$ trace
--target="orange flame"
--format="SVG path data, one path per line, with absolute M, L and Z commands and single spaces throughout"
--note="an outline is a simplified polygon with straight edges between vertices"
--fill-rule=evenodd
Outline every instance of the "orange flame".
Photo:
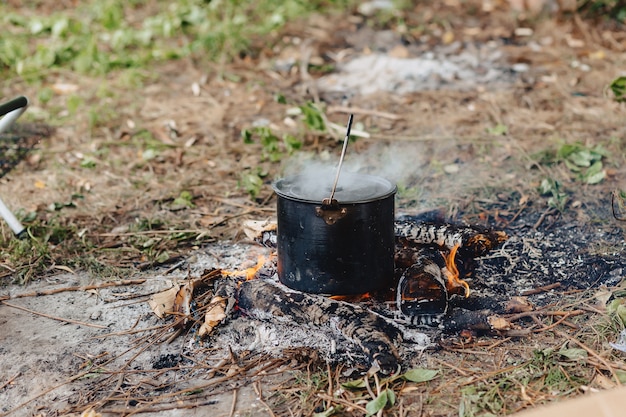
M 450 250 L 449 256 L 444 256 L 447 272 L 448 291 L 453 292 L 458 289 L 463 288 L 465 297 L 469 297 L 470 291 L 468 283 L 460 278 L 460 274 L 456 265 L 455 260 L 456 254 L 460 246 L 461 245 L 457 244 Z
M 369 299 L 372 297 L 370 293 L 363 293 L 365 294 L 349 295 L 332 295 L 328 298 L 339 301 L 345 301 L 350 303 L 354 303 L 364 301 Z
M 264 255 L 259 255 L 256 265 L 243 270 L 227 271 L 222 272 L 226 275 L 231 276 L 236 276 L 245 277 L 247 281 L 255 278 L 257 274 L 263 267 L 267 259 Z

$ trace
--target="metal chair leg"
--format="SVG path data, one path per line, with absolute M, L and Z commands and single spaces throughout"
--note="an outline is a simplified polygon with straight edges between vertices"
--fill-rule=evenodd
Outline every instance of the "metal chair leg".
M 0 198 L 0 216 L 2 216 L 14 233 L 14 234 L 18 236 L 24 232 L 25 228 L 7 207 Z
M 0 129 L 0 133 L 7 131 L 13 124 L 25 111 L 28 105 L 28 101 L 26 97 L 22 96 L 0 105 Z M 0 198 L 0 215 L 7 223 L 16 235 L 20 235 L 24 232 L 25 228 L 7 207 Z

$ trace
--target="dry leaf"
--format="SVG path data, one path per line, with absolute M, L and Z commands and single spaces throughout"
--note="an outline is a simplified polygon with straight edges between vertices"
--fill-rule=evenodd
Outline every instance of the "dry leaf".
M 488 316 L 487 320 L 493 331 L 494 330 L 508 330 L 512 327 L 510 322 L 504 318 L 495 315 L 493 316 Z
M 616 385 L 615 382 L 606 376 L 600 373 L 597 373 L 593 380 L 594 385 L 599 388 L 604 389 L 610 389 L 615 388 Z
M 251 240 L 257 239 L 261 236 L 263 232 L 274 231 L 277 227 L 277 223 L 273 221 L 267 220 L 263 221 L 251 220 L 247 220 L 242 223 L 242 228 L 245 235 Z
M 102 414 L 98 412 L 97 412 L 91 408 L 87 408 L 89 409 L 85 410 L 81 413 L 81 417 L 102 417 Z
M 399 58 L 408 58 L 409 56 L 409 52 L 408 50 L 405 46 L 401 45 L 396 45 L 389 51 L 388 55 L 392 57 Z
M 65 83 L 54 83 L 51 87 L 54 92 L 61 95 L 66 94 L 71 94 L 77 92 L 79 88 L 79 86 L 75 84 Z
M 526 297 L 515 296 L 510 299 L 507 303 L 505 307 L 505 311 L 509 313 L 517 313 L 526 312 L 534 310 L 534 307 Z
M 191 304 L 195 282 L 196 281 L 191 281 L 181 287 L 177 293 L 175 297 L 174 302 L 173 311 L 177 313 L 183 317 L 183 320 L 179 321 L 176 326 L 178 328 L 183 327 L 187 324 L 188 320 L 191 315 Z
M 70 268 L 66 266 L 62 265 L 54 265 L 50 268 L 65 271 L 71 274 L 75 274 L 75 272 Z
M 152 295 L 149 300 L 148 303 L 153 312 L 160 318 L 164 318 L 166 314 L 167 314 L 173 311 L 174 303 L 175 299 L 180 287 L 179 285 L 176 285 L 168 290 Z
M 220 324 L 226 317 L 225 311 L 227 303 L 227 300 L 222 297 L 217 296 L 213 297 L 205 314 L 205 320 L 200 328 L 198 333 L 201 338 L 208 336 L 216 326 Z
M 447 31 L 443 34 L 442 38 L 442 42 L 446 45 L 450 44 L 454 41 L 455 37 L 454 33 L 451 31 Z

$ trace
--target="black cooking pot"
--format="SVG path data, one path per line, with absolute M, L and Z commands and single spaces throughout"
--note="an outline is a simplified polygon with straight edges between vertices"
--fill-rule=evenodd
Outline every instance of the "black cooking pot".
M 281 282 L 291 288 L 306 292 L 336 295 L 350 295 L 388 289 L 392 284 L 394 269 L 394 197 L 397 189 L 395 185 L 383 178 L 364 174 L 342 173 L 332 202 L 328 200 L 333 181 L 331 177 L 296 176 L 282 179 L 274 183 L 274 189 L 278 196 L 277 209 L 278 228 L 277 233 L 278 275 Z

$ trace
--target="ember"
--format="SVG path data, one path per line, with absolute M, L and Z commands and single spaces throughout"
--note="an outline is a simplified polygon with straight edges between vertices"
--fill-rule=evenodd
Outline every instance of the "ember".
M 354 303 L 362 302 L 368 300 L 372 298 L 372 295 L 369 293 L 363 293 L 365 294 L 351 295 L 333 295 L 328 298 L 330 298 L 334 300 L 347 302 Z

